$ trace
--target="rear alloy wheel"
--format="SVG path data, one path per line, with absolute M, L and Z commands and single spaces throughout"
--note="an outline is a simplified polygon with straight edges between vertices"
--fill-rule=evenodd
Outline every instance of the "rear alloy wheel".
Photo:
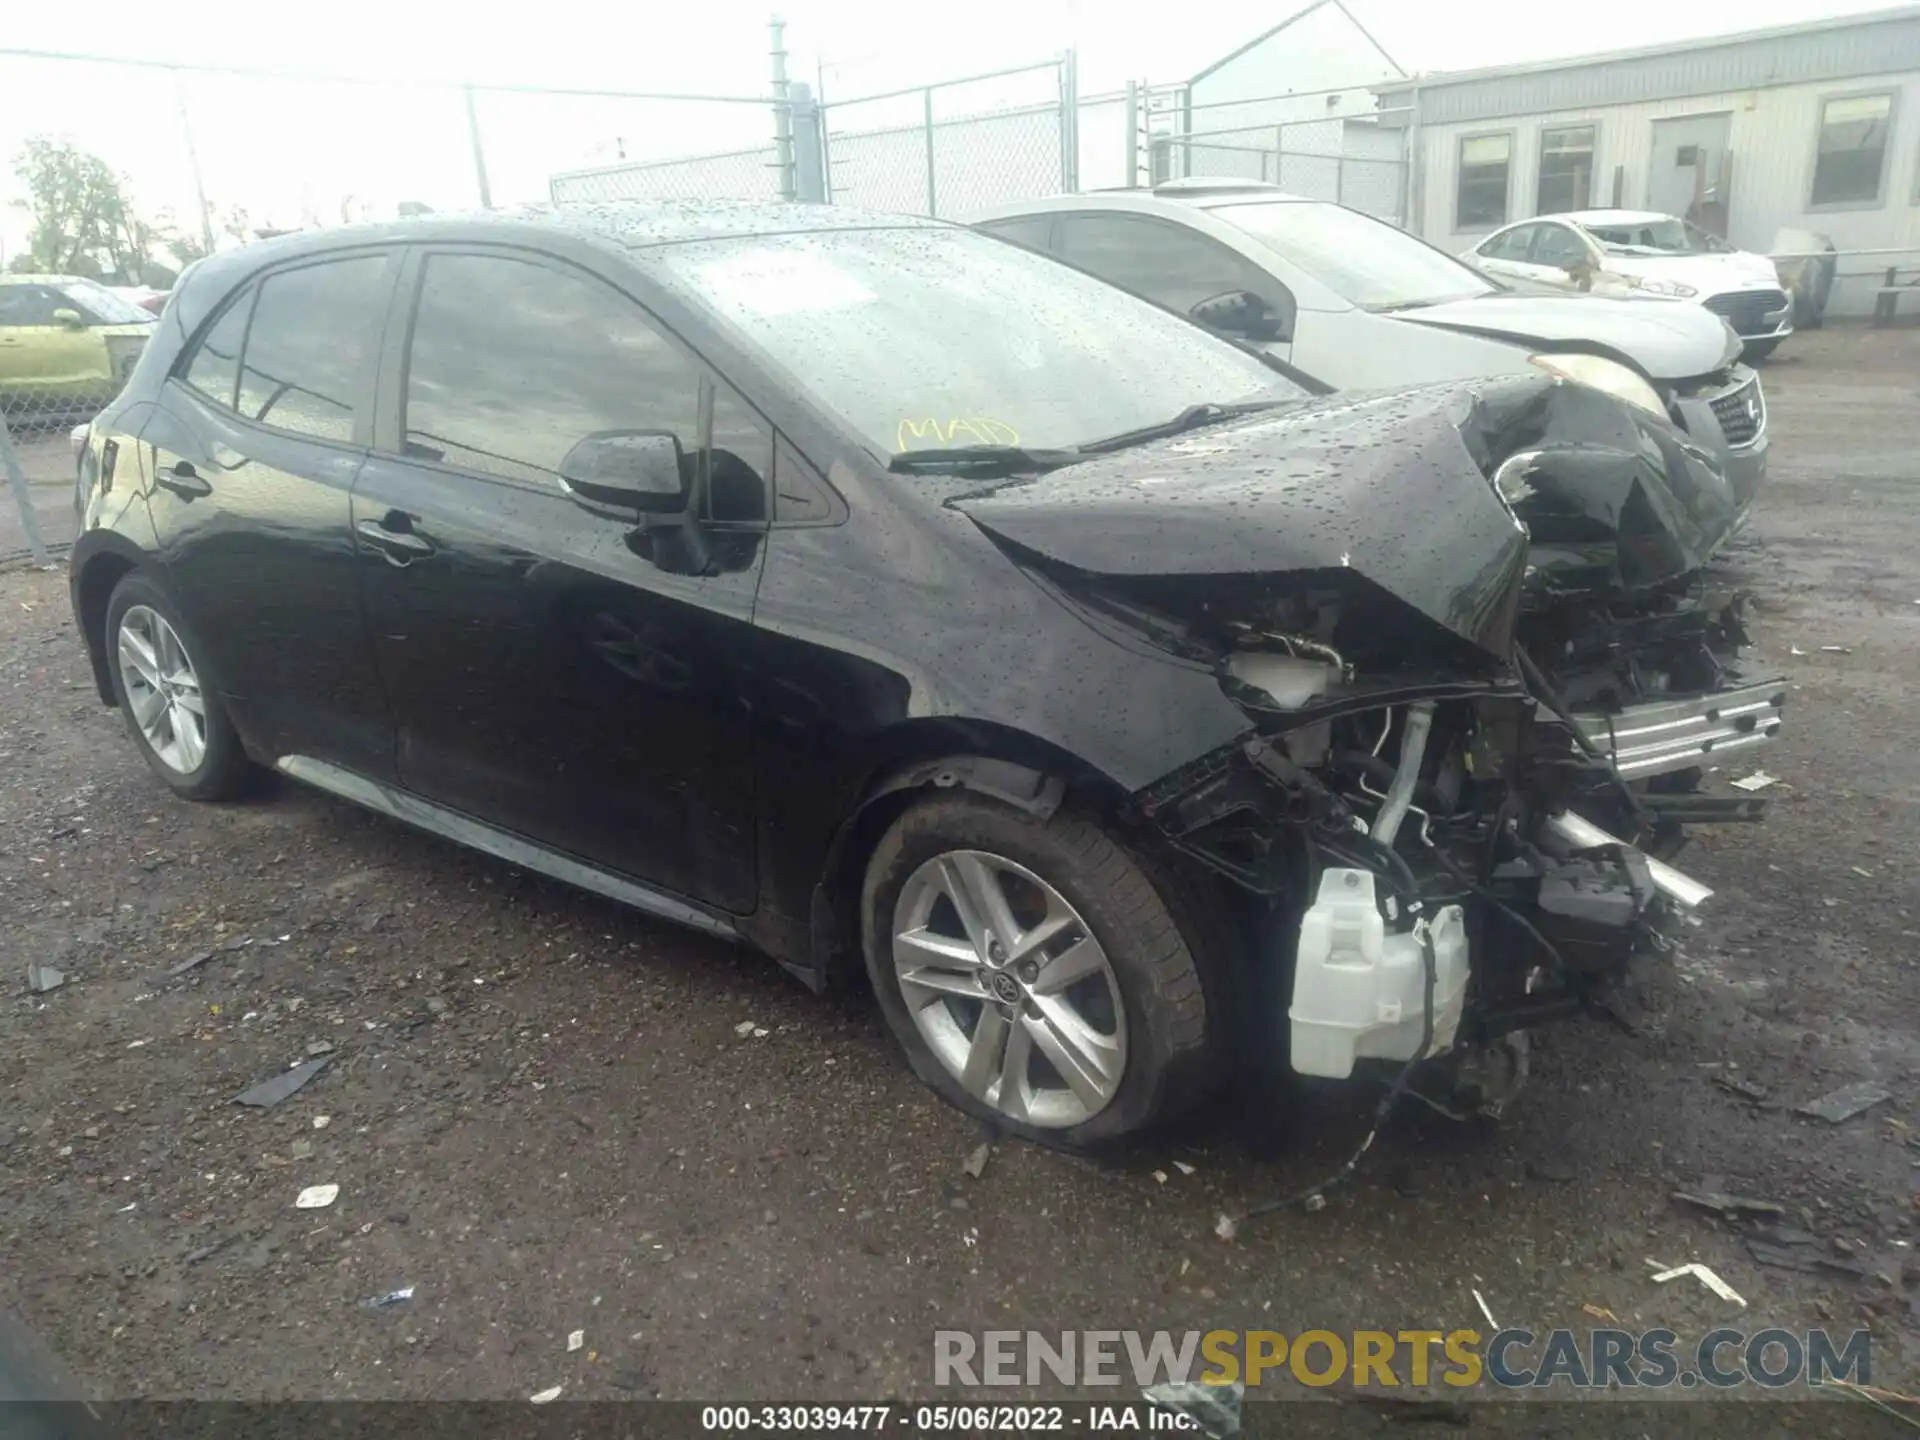
M 174 791 L 189 799 L 212 800 L 240 793 L 252 771 L 216 693 L 206 682 L 184 625 L 168 596 L 150 578 L 136 571 L 122 579 L 110 599 L 107 616 L 107 652 L 116 696 L 129 730 L 152 770 Z
M 926 800 L 905 813 L 883 838 L 868 869 L 863 919 L 868 969 L 890 1024 L 920 1077 L 952 1103 L 1014 1133 L 1071 1149 L 1134 1134 L 1188 1106 L 1212 1070 L 1207 1005 L 1193 956 L 1169 909 L 1138 861 L 1091 821 L 1059 815 L 1044 821 L 969 794 Z
M 173 628 L 159 613 L 145 605 L 134 605 L 123 614 L 118 635 L 117 656 L 128 710 L 152 754 L 172 775 L 189 776 L 203 764 L 207 750 L 207 721 L 200 680 L 191 660 Z

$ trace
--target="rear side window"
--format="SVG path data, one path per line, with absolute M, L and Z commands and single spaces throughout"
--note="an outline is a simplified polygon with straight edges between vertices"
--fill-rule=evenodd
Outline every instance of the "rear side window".
M 975 227 L 994 236 L 1042 253 L 1048 252 L 1053 216 L 1041 215 L 1003 219 L 982 223 Z
M 251 286 L 231 304 L 202 339 L 189 364 L 184 377 L 189 386 L 207 398 L 229 409 L 236 409 L 240 352 L 256 293 Z
M 262 283 L 247 332 L 236 406 L 244 418 L 338 443 L 353 440 L 355 394 L 364 359 L 373 343 L 385 295 L 386 256 L 363 256 L 321 263 L 272 274 Z
M 656 329 L 633 302 L 601 282 L 514 258 L 456 254 L 429 257 L 409 352 L 404 429 L 405 454 L 545 488 L 557 484 L 560 463 L 578 440 L 614 429 L 673 433 L 689 457 L 699 450 L 699 367 Z

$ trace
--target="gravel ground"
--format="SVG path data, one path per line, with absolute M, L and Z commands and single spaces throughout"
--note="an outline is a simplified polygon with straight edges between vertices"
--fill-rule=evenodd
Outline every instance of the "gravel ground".
M 1757 590 L 1757 647 L 1795 682 L 1770 823 L 1701 838 L 1682 864 L 1720 891 L 1681 955 L 1635 990 L 1632 1035 L 1590 1024 L 1551 1031 L 1536 1044 L 1533 1083 L 1500 1126 L 1404 1115 L 1322 1212 L 1275 1214 L 1222 1243 L 1214 1219 L 1318 1179 L 1364 1134 L 1368 1097 L 1337 1093 L 1302 1100 L 1280 1155 L 1251 1140 L 1227 1105 L 1174 1142 L 1103 1164 L 1002 1145 L 977 1181 L 960 1170 L 979 1135 L 912 1081 L 866 995 L 816 1000 L 757 957 L 661 926 L 289 785 L 241 806 L 193 807 L 167 797 L 93 695 L 60 575 L 13 570 L 0 582 L 0 1094 L 0 1308 L 20 1312 L 102 1396 L 516 1398 L 559 1384 L 569 1397 L 874 1398 L 929 1389 L 934 1328 L 1483 1328 L 1475 1288 L 1502 1323 L 1590 1328 L 1592 1305 L 1632 1328 L 1871 1326 L 1876 1382 L 1915 1382 L 1917 1033 L 1920 777 L 1909 698 L 1920 671 L 1920 333 L 1837 330 L 1797 337 L 1767 371 L 1776 448 L 1773 485 L 1731 563 Z M 1773 1199 L 1859 1275 L 1763 1268 L 1736 1231 L 1669 1198 L 1699 1186 Z M 1858 1078 L 1886 1084 L 1893 1100 L 1840 1126 L 1795 1117 L 1791 1106 Z M 237 1091 L 324 1047 L 331 1066 L 295 1098 L 264 1112 L 230 1104 Z M 1742 1311 L 1688 1281 L 1655 1287 L 1646 1260 L 1707 1262 L 1748 1300 Z M 63 990 L 27 993 L 30 962 L 67 971 Z M 302 1188 L 339 1185 L 330 1209 L 295 1209 Z M 360 1302 L 411 1284 L 413 1299 L 382 1310 Z

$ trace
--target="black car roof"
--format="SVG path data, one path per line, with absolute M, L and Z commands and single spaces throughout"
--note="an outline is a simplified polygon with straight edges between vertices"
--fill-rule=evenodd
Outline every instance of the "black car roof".
M 163 329 L 172 343 L 182 343 L 244 276 L 287 260 L 357 247 L 402 241 L 434 243 L 536 241 L 561 234 L 616 249 L 632 250 L 702 240 L 768 234 L 886 229 L 955 229 L 947 222 L 833 205 L 769 201 L 642 201 L 624 200 L 504 211 L 425 215 L 395 221 L 349 225 L 285 235 L 219 252 L 195 264 L 178 286 Z

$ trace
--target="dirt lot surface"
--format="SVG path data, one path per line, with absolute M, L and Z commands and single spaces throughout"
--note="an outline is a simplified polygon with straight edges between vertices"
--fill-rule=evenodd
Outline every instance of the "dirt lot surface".
M 1303 1099 L 1282 1154 L 1265 1154 L 1225 1112 L 1172 1143 L 1102 1164 L 1005 1144 L 977 1181 L 960 1168 L 979 1135 L 911 1079 L 866 995 L 816 1000 L 759 958 L 645 920 L 289 785 L 245 805 L 201 808 L 169 799 L 93 693 L 59 574 L 0 574 L 0 1308 L 17 1310 L 104 1396 L 519 1398 L 561 1384 L 569 1397 L 872 1398 L 929 1389 L 934 1328 L 1486 1329 L 1474 1290 L 1502 1324 L 1589 1329 L 1602 1309 L 1630 1328 L 1872 1327 L 1876 1382 L 1911 1386 L 1919 1370 L 1919 1126 L 1920 728 L 1920 334 L 1848 330 L 1798 336 L 1765 374 L 1773 405 L 1774 483 L 1730 563 L 1755 588 L 1758 650 L 1795 684 L 1768 824 L 1703 837 L 1681 863 L 1720 892 L 1674 962 L 1637 989 L 1632 1034 L 1584 1024 L 1539 1039 L 1532 1084 L 1500 1126 L 1405 1114 L 1323 1211 L 1270 1215 L 1223 1243 L 1214 1220 L 1310 1182 L 1341 1162 L 1364 1132 L 1369 1096 Z M 1759 1264 L 1739 1231 L 1670 1198 L 1703 1187 L 1776 1201 L 1818 1241 L 1789 1249 L 1841 1268 L 1793 1270 Z M 332 1064 L 297 1097 L 264 1112 L 234 1106 L 234 1094 L 324 1047 Z M 1856 1079 L 1883 1083 L 1892 1100 L 1840 1125 L 1798 1117 L 1792 1107 Z M 1689 1279 L 1655 1286 L 1647 1261 L 1707 1263 L 1747 1300 L 1742 1310 Z M 30 995 L 27 965 L 57 965 L 66 987 Z M 301 1189 L 337 1184 L 330 1209 L 295 1209 Z M 377 1310 L 361 1303 L 406 1285 L 413 1299 Z

